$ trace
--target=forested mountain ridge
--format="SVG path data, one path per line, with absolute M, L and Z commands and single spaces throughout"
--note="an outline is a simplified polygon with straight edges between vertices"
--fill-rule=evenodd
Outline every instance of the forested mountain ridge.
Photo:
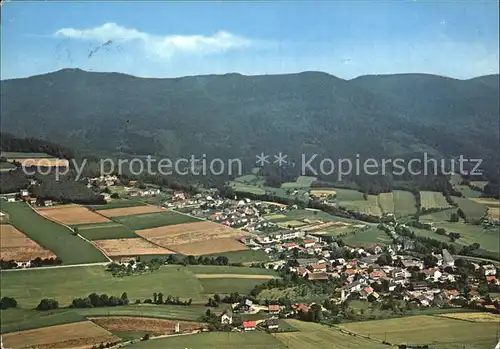
M 468 80 L 458 80 L 439 76 L 420 74 L 375 75 L 345 80 L 321 72 L 307 72 L 295 74 L 251 76 L 236 74 L 198 76 L 167 79 L 145 79 L 122 74 L 86 72 L 78 69 L 66 69 L 57 72 L 20 79 L 1 81 L 2 131 L 23 137 L 36 137 L 91 151 L 137 154 L 153 154 L 172 158 L 194 154 L 223 158 L 238 157 L 253 162 L 260 151 L 271 153 L 282 151 L 297 160 L 302 153 L 332 157 L 354 157 L 358 152 L 363 157 L 409 157 L 418 152 L 426 151 L 433 155 L 450 157 L 461 155 L 488 159 L 484 166 L 492 171 L 498 167 L 499 120 L 498 75 L 486 76 Z

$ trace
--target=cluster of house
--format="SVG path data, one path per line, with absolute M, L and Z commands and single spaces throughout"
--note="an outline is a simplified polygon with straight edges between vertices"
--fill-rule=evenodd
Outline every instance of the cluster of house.
M 22 189 L 17 193 L 5 194 L 0 196 L 0 199 L 9 202 L 23 201 L 28 203 L 32 205 L 47 206 L 52 206 L 54 201 L 50 200 L 42 200 L 35 197 L 31 196 L 28 189 Z M 36 180 L 32 180 L 30 185 L 34 185 L 38 183 L 35 181 Z

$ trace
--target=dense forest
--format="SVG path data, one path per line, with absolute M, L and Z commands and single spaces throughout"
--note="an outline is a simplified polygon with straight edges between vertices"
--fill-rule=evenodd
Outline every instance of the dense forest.
M 498 127 L 499 91 L 498 75 L 462 80 L 423 74 L 405 74 L 366 76 L 351 80 L 344 80 L 328 74 L 319 72 L 265 76 L 245 76 L 237 74 L 198 76 L 170 79 L 145 79 L 122 74 L 86 72 L 78 69 L 67 69 L 56 72 L 22 79 L 1 81 L 2 113 L 1 130 L 23 137 L 37 137 L 99 154 L 105 153 L 146 155 L 150 154 L 173 159 L 195 155 L 207 154 L 207 158 L 240 159 L 247 165 L 255 164 L 255 155 L 264 151 L 269 154 L 286 153 L 290 159 L 300 159 L 301 154 L 317 154 L 321 157 L 338 158 L 372 157 L 377 159 L 398 157 L 408 159 L 425 151 L 435 158 L 453 158 L 460 156 L 485 159 L 481 168 L 488 173 L 488 180 L 498 182 L 498 153 L 499 131 Z
M 61 145 L 43 140 L 34 138 L 19 138 L 4 132 L 0 132 L 0 151 L 13 152 L 40 153 L 45 153 L 58 158 L 70 159 L 74 157 L 74 152 L 70 149 Z

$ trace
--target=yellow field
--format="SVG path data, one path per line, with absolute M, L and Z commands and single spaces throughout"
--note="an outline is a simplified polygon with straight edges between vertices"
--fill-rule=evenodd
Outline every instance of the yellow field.
M 311 194 L 312 196 L 323 197 L 327 197 L 331 195 L 336 195 L 336 191 L 334 190 L 322 189 L 324 190 L 317 189 L 319 190 L 311 190 Z
M 468 312 L 469 313 L 460 313 L 440 314 L 436 316 L 449 318 L 454 319 L 465 320 L 474 322 L 489 323 L 496 323 L 496 324 L 500 323 L 500 315 L 486 312 L 476 312 L 472 313 Z
M 368 348 L 373 349 L 392 348 L 391 346 L 385 345 L 362 338 L 351 336 L 342 332 L 335 328 L 330 328 L 327 326 L 309 322 L 304 322 L 297 320 L 286 320 L 287 323 L 299 330 L 299 332 L 278 333 L 274 336 L 289 348 L 294 349 L 317 349 L 321 348 L 338 349 L 345 349 L 349 348 L 364 349 Z
M 488 210 L 487 215 L 488 218 L 494 220 L 499 220 L 500 218 L 500 201 L 495 199 L 485 198 L 473 198 L 469 199 L 472 200 L 477 203 L 486 205 Z
M 53 221 L 68 225 L 79 224 L 98 223 L 102 223 L 109 222 L 109 219 L 100 215 L 89 210 L 85 207 L 78 205 L 62 205 L 60 206 L 56 206 L 44 208 L 39 208 L 36 210 L 40 215 Z
M 6 348 L 26 348 L 49 349 L 91 348 L 95 344 L 116 342 L 121 340 L 120 339 L 101 327 L 89 321 L 47 327 L 17 332 L 9 333 L 3 335 L 3 343 Z

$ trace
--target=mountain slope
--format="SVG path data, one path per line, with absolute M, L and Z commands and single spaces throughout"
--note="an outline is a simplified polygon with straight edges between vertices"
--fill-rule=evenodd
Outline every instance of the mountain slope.
M 247 76 L 236 74 L 198 76 L 170 79 L 143 79 L 122 74 L 85 72 L 77 69 L 67 69 L 52 73 L 23 79 L 1 81 L 2 130 L 20 136 L 38 137 L 95 151 L 158 155 L 172 157 L 206 154 L 210 157 L 239 157 L 252 162 L 260 151 L 271 153 L 281 151 L 298 160 L 301 153 L 317 153 L 330 157 L 352 157 L 356 154 L 375 157 L 406 156 L 424 150 L 436 155 L 451 156 L 483 156 L 497 163 L 498 127 L 498 86 L 493 75 L 465 81 L 423 74 L 405 74 L 385 76 L 367 76 L 348 81 L 324 73 L 310 72 L 283 75 Z

